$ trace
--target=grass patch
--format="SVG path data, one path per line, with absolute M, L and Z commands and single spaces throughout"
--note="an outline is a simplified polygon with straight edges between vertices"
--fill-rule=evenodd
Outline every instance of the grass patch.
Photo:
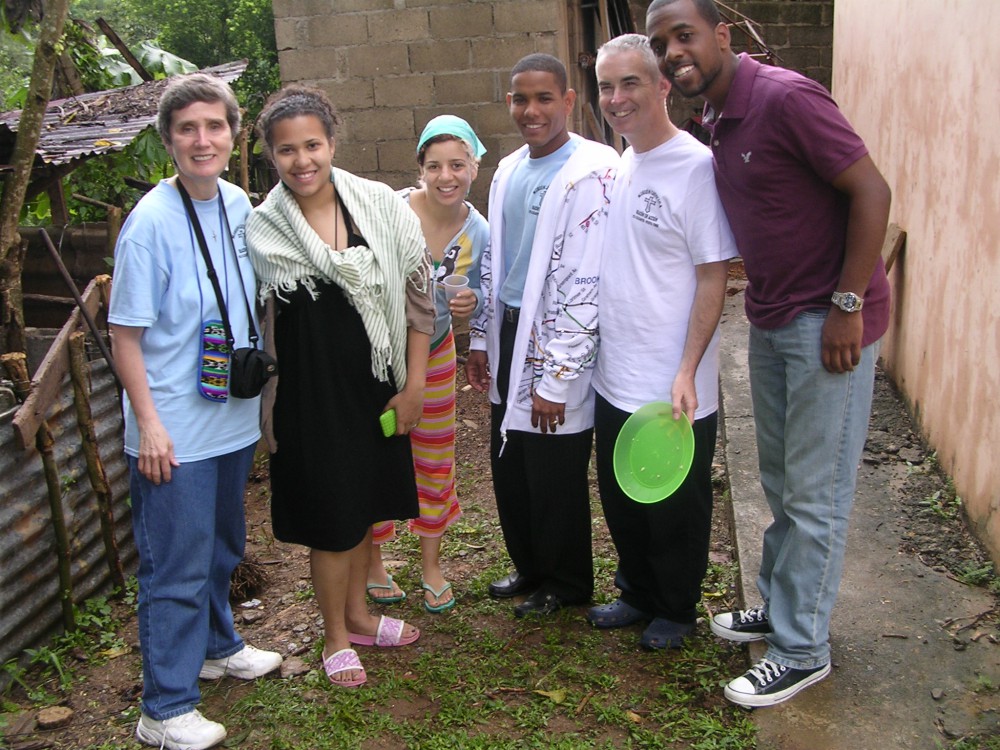
M 318 668 L 296 681 L 264 680 L 247 687 L 245 694 L 225 710 L 230 733 L 242 736 L 241 748 L 408 748 L 434 750 L 449 748 L 567 748 L 753 748 L 755 732 L 748 713 L 724 703 L 720 685 L 743 665 L 741 651 L 715 641 L 703 626 L 684 650 L 649 653 L 638 649 L 639 627 L 606 631 L 592 629 L 573 608 L 539 623 L 511 619 L 508 603 L 496 603 L 485 594 L 488 581 L 506 571 L 502 566 L 490 566 L 460 593 L 459 606 L 443 616 L 420 622 L 424 636 L 415 648 L 360 651 L 370 678 L 363 690 L 348 690 L 330 685 Z M 408 578 L 410 562 L 397 575 Z

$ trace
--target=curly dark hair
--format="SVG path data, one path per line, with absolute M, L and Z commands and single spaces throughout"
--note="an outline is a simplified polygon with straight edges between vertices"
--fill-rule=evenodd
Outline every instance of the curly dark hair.
M 296 117 L 312 115 L 320 121 L 329 139 L 334 139 L 340 120 L 334 106 L 325 92 L 319 88 L 298 84 L 288 84 L 269 97 L 256 121 L 256 129 L 258 136 L 265 144 L 266 152 L 270 157 L 274 126 L 279 121 Z

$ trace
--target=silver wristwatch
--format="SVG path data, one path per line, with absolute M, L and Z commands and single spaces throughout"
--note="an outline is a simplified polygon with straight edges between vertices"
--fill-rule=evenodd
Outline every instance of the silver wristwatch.
M 857 312 L 861 310 L 864 303 L 864 299 L 852 292 L 842 292 L 836 291 L 832 294 L 831 301 L 839 307 L 843 311 L 849 313 Z

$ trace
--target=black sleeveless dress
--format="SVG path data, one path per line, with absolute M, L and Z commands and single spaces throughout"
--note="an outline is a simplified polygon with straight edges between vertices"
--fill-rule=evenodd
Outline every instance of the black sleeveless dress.
M 273 533 L 278 540 L 327 551 L 346 551 L 356 546 L 373 523 L 384 520 L 416 518 L 419 512 L 409 436 L 383 437 L 378 417 L 397 390 L 391 383 L 380 382 L 371 372 L 371 346 L 360 315 L 336 284 L 317 279 L 318 297 L 314 300 L 302 284 L 283 301 L 278 298 L 275 322 L 275 343 L 280 370 L 274 407 L 274 430 L 278 448 L 270 460 Z M 367 245 L 364 239 L 352 231 L 349 246 Z

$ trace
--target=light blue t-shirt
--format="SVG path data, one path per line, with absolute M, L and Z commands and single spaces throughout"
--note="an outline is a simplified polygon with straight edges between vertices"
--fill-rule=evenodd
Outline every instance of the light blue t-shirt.
M 467 276 L 469 280 L 469 287 L 475 294 L 477 301 L 473 316 L 479 313 L 482 305 L 482 294 L 480 276 L 480 256 L 489 242 L 489 226 L 486 220 L 470 202 L 466 201 L 469 213 L 462 227 L 446 248 L 441 262 L 434 265 L 435 321 L 435 330 L 431 339 L 431 350 L 435 349 L 446 337 L 452 326 L 452 316 L 450 311 L 444 286 L 441 282 L 446 277 L 453 274 L 459 274 Z M 413 187 L 407 187 L 396 192 L 409 203 Z
M 194 231 L 176 187 L 163 180 L 139 201 L 123 227 L 116 246 L 112 292 L 108 320 L 113 324 L 145 328 L 140 344 L 156 411 L 174 444 L 175 456 L 181 463 L 212 458 L 244 448 L 259 439 L 259 399 L 229 398 L 224 404 L 205 399 L 198 390 L 202 332 L 205 321 L 222 319 Z M 218 199 L 194 202 L 226 303 L 237 348 L 249 345 L 247 313 L 243 294 L 254 305 L 256 280 L 247 252 L 244 229 L 251 204 L 243 191 L 229 182 L 219 181 L 220 193 L 224 198 L 229 227 L 223 219 Z M 124 399 L 126 454 L 138 456 L 139 432 L 127 393 Z M 245 286 L 241 294 L 237 257 Z
M 539 158 L 523 158 L 515 168 L 509 179 L 503 203 L 503 256 L 506 275 L 498 296 L 506 307 L 520 308 L 524 286 L 529 266 L 537 221 L 543 199 L 553 178 L 571 157 L 579 144 L 575 139 L 571 139 L 552 154 Z

